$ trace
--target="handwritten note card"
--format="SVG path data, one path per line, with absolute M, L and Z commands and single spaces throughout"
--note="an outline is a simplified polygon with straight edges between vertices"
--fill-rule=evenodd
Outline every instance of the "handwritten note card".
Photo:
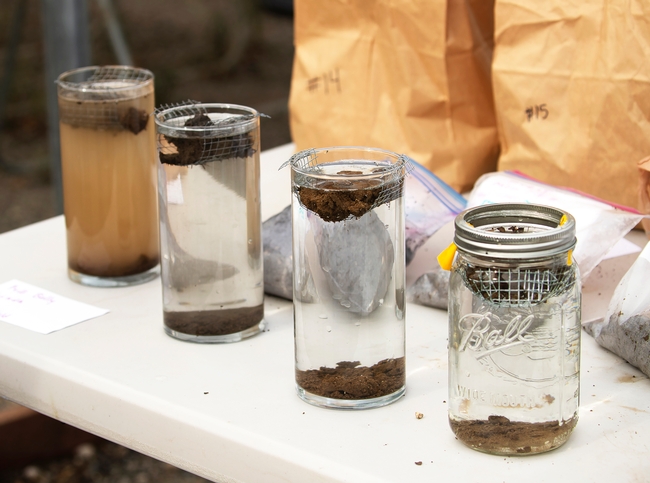
M 69 299 L 26 283 L 14 280 L 0 284 L 0 320 L 44 334 L 50 333 L 92 318 L 107 314 L 108 310 L 96 307 Z

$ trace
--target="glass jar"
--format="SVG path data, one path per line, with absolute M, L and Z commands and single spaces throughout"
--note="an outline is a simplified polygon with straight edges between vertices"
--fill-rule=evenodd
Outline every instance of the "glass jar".
M 457 248 L 450 277 L 449 314 L 449 423 L 457 438 L 469 447 L 483 452 L 502 455 L 531 454 L 552 450 L 565 442 L 576 425 L 578 417 L 581 320 L 581 294 L 578 268 L 571 258 L 575 242 L 575 219 L 569 214 L 554 208 L 528 204 L 492 204 L 469 209 L 456 217 L 454 243 Z
M 259 113 L 251 108 L 236 105 L 196 103 L 163 108 L 156 112 L 159 156 L 159 193 L 164 326 L 168 335 L 183 340 L 212 343 L 238 341 L 261 332 L 264 313 L 264 297 L 261 234 Z
M 401 397 L 405 390 L 405 304 L 404 300 L 405 262 L 403 186 L 409 165 L 407 158 L 385 150 L 357 147 L 333 147 L 300 152 L 290 159 L 292 180 L 293 286 L 295 342 L 295 375 L 298 395 L 307 402 L 322 407 L 360 409 L 386 405 Z
M 107 287 L 126 286 L 145 282 L 159 276 L 159 253 L 155 129 L 155 125 L 151 119 L 154 108 L 154 76 L 150 71 L 126 66 L 93 66 L 69 71 L 60 75 L 57 82 L 64 209 L 67 239 L 68 273 L 70 279 L 84 285 Z

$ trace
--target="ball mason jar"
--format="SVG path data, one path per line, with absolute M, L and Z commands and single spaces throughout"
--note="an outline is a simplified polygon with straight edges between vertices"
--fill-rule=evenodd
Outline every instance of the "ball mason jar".
M 249 107 L 224 104 L 190 103 L 158 109 L 155 117 L 158 135 L 159 165 L 159 192 L 164 330 L 168 335 L 182 340 L 209 343 L 236 342 L 259 333 L 263 325 L 264 309 L 260 190 L 260 148 L 259 113 Z
M 576 243 L 574 219 L 569 213 L 550 207 L 527 204 L 492 204 L 469 209 L 456 217 L 454 242 L 457 249 L 451 270 L 449 295 L 449 423 L 458 440 L 477 451 L 501 455 L 533 454 L 551 450 L 565 443 L 578 420 L 581 319 L 581 293 L 578 269 L 571 256 Z
M 93 66 L 73 70 L 60 74 L 57 83 L 64 210 L 67 240 L 68 274 L 70 279 L 84 285 L 107 287 L 126 286 L 145 282 L 159 276 L 159 252 L 155 130 L 155 125 L 151 119 L 154 109 L 154 75 L 148 70 L 126 66 Z
M 410 165 L 407 158 L 384 150 L 360 147 L 334 147 L 301 151 L 290 159 L 292 183 L 293 291 L 295 346 L 295 375 L 298 395 L 307 402 L 320 407 L 360 409 L 382 406 L 397 400 L 405 392 L 405 261 L 403 192 L 404 178 Z

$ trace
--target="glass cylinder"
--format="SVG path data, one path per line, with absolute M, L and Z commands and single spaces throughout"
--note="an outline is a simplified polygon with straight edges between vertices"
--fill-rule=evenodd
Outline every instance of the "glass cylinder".
M 261 229 L 260 178 L 259 154 L 260 150 L 259 113 L 251 108 L 236 105 L 196 103 L 162 108 L 156 114 L 159 156 L 159 191 L 164 327 L 168 335 L 182 340 L 213 343 L 238 341 L 259 333 L 263 325 L 264 305 Z
M 456 217 L 454 242 L 457 248 L 450 278 L 449 313 L 449 423 L 458 440 L 477 451 L 501 455 L 533 454 L 551 450 L 565 443 L 576 424 L 578 417 L 581 320 L 581 295 L 578 269 L 571 256 L 575 243 L 575 220 L 569 213 L 550 207 L 526 204 L 494 204 L 469 209 Z
M 159 253 L 156 164 L 155 127 L 150 118 L 154 110 L 154 76 L 150 71 L 126 66 L 94 66 L 74 70 L 61 74 L 57 81 L 64 209 L 67 234 L 68 274 L 73 281 L 86 285 L 107 287 L 132 285 L 153 279 L 159 274 Z
M 386 405 L 401 397 L 405 390 L 405 303 L 404 299 L 405 265 L 403 188 L 408 165 L 407 158 L 384 150 L 360 147 L 333 147 L 300 152 L 290 159 L 292 180 L 293 286 L 295 345 L 295 374 L 298 395 L 307 402 L 320 407 L 362 409 Z

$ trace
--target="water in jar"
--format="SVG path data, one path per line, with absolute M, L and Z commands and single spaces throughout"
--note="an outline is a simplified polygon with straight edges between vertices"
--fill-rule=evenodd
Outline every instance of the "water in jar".
M 239 151 L 232 150 L 231 155 L 195 165 L 179 165 L 160 163 L 159 174 L 164 322 L 167 333 L 177 338 L 202 342 L 233 342 L 259 332 L 263 316 L 263 284 L 259 184 L 259 142 L 256 135 L 252 149 Z M 167 133 L 167 141 L 173 142 L 178 133 Z M 165 130 L 159 127 L 159 133 L 165 134 Z
M 579 398 L 580 294 L 577 269 L 561 264 L 542 267 L 541 274 L 565 269 L 568 282 L 552 295 L 541 302 L 495 300 L 491 295 L 469 287 L 467 274 L 476 268 L 468 259 L 458 254 L 450 279 L 449 334 L 449 414 L 450 424 L 458 439 L 474 449 L 496 454 L 519 454 L 536 453 L 553 449 L 564 443 L 576 424 Z M 516 269 L 502 265 L 503 272 L 519 277 L 527 270 L 535 271 L 538 267 L 520 267 Z
M 360 408 L 386 404 L 404 393 L 404 363 L 405 347 L 404 324 L 404 280 L 403 201 L 401 186 L 372 173 L 381 172 L 376 162 L 354 161 L 318 164 L 318 174 L 314 176 L 293 172 L 293 202 L 294 305 L 296 376 L 299 395 L 315 405 Z M 367 210 L 363 207 L 357 211 L 351 198 L 372 198 L 372 189 L 375 193 L 393 191 L 384 202 Z M 314 197 L 335 197 L 337 203 L 324 203 L 315 208 L 308 203 L 307 194 Z M 345 206 L 356 214 L 334 213 L 339 206 Z M 353 179 L 348 183 L 339 177 L 349 175 Z
M 149 117 L 154 105 L 154 89 L 152 80 L 146 83 L 130 82 L 94 82 L 89 90 L 98 92 L 98 99 L 89 99 L 89 92 L 59 89 L 60 133 L 62 173 L 69 273 L 70 278 L 82 284 L 100 286 L 120 286 L 147 281 L 157 276 L 159 263 L 158 210 L 156 198 L 155 125 Z

